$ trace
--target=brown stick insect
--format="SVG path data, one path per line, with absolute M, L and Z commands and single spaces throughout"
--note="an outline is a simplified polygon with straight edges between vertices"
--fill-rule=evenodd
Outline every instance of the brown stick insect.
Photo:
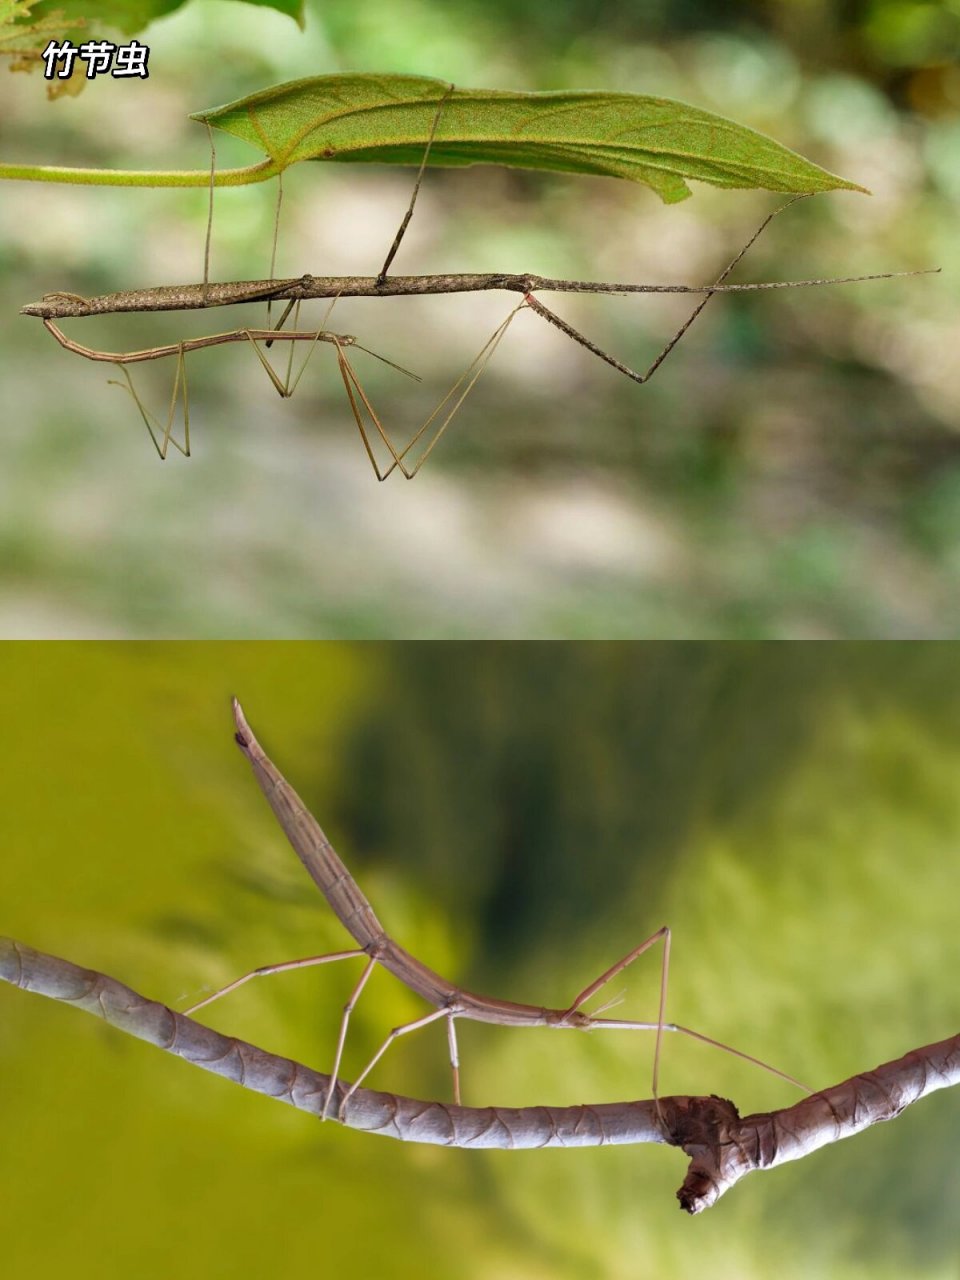
M 596 282 L 550 278 L 532 274 L 452 274 L 421 276 L 387 275 L 411 219 L 439 122 L 453 85 L 440 97 L 406 212 L 379 273 L 369 277 L 320 277 L 309 274 L 282 280 L 273 278 L 283 185 L 278 190 L 270 279 L 210 284 L 209 266 L 216 156 L 211 133 L 210 199 L 202 283 L 132 291 L 87 298 L 67 293 L 52 293 L 21 311 L 39 317 L 55 339 L 68 350 L 92 360 L 116 363 L 135 402 L 159 457 L 164 460 L 171 445 L 185 455 L 190 453 L 189 410 L 185 357 L 188 352 L 234 342 L 250 342 L 279 396 L 292 397 L 318 344 L 333 345 L 350 409 L 375 476 L 382 481 L 397 470 L 408 480 L 417 474 L 441 439 L 519 312 L 529 309 L 624 376 L 641 385 L 652 377 L 715 294 L 840 284 L 926 273 L 921 271 L 890 272 L 856 276 L 732 285 L 724 282 L 775 216 L 806 195 L 796 195 L 770 214 L 711 285 L 687 285 Z M 326 327 L 332 308 L 340 297 L 379 297 L 501 290 L 521 294 L 521 299 L 491 335 L 449 391 L 402 448 L 396 444 L 373 405 L 346 351 L 351 347 L 373 355 L 408 376 L 417 376 L 361 345 L 355 336 L 329 331 Z M 703 295 L 689 317 L 644 371 L 635 370 L 599 346 L 550 309 L 535 294 L 548 291 L 624 295 L 639 293 Z M 119 353 L 82 346 L 65 335 L 54 321 L 111 313 L 198 309 L 263 301 L 283 301 L 289 303 L 272 329 L 247 327 L 133 352 Z M 166 422 L 162 424 L 147 411 L 134 387 L 127 365 L 175 356 L 177 364 Z M 301 302 L 320 297 L 331 301 L 320 327 L 313 330 L 283 329 L 292 311 L 297 325 Z M 275 341 L 291 343 L 286 373 L 282 378 L 265 353 Z M 294 343 L 309 344 L 297 375 L 292 371 Z M 183 441 L 173 436 L 178 402 L 182 401 Z M 385 463 L 378 461 L 374 447 L 376 440 L 388 451 Z

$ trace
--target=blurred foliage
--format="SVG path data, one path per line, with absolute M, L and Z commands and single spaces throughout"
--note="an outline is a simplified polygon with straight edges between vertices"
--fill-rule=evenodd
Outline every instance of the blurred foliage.
M 119 31 L 127 35 L 138 33 L 150 24 L 175 12 L 184 4 L 186 0 L 40 0 L 30 4 L 31 19 L 54 20 L 64 17 L 80 22 L 88 38 L 98 39 L 103 30 Z M 304 18 L 303 0 L 245 0 L 246 3 L 268 7 L 294 18 L 302 27 Z
M 647 387 L 631 385 L 531 314 L 521 314 L 422 476 L 413 485 L 372 483 L 330 354 L 319 351 L 293 402 L 278 403 L 252 353 L 225 349 L 190 357 L 195 458 L 159 465 L 129 403 L 96 368 L 57 349 L 16 308 L 55 288 L 84 294 L 200 278 L 206 209 L 203 193 L 95 191 L 8 183 L 0 211 L 4 306 L 0 379 L 8 405 L 0 480 L 1 631 L 6 635 L 795 637 L 952 636 L 960 630 L 960 476 L 956 206 L 960 195 L 960 75 L 955 67 L 955 4 L 611 4 L 602 15 L 584 3 L 514 6 L 421 0 L 311 5 L 304 35 L 277 12 L 207 0 L 150 26 L 151 80 L 100 84 L 75 102 L 47 105 L 28 80 L 1 78 L 3 157 L 81 165 L 203 167 L 207 141 L 187 113 L 284 79 L 350 69 L 392 69 L 491 87 L 620 89 L 678 98 L 744 121 L 872 189 L 872 198 L 843 193 L 804 202 L 775 221 L 738 270 L 739 280 L 798 278 L 941 266 L 942 276 L 716 299 Z M 697 199 L 669 210 L 625 184 L 483 169 L 429 174 L 395 269 L 528 271 L 585 278 L 696 282 L 714 279 L 771 207 L 771 197 L 698 188 Z M 370 361 L 357 367 L 388 427 L 402 437 L 430 411 L 510 308 L 507 299 L 467 297 L 337 304 L 335 325 L 424 376 L 421 388 Z M 409 197 L 410 173 L 369 167 L 303 166 L 286 177 L 278 272 L 367 273 L 379 266 Z M 561 315 L 631 364 L 644 367 L 688 313 L 677 299 L 549 299 Z M 258 278 L 268 273 L 274 193 L 254 188 L 217 193 L 212 269 L 216 278 Z M 154 344 L 254 319 L 243 314 L 77 322 L 71 332 L 109 350 Z M 136 371 L 150 405 L 165 404 L 172 369 Z M 249 149 L 225 139 L 217 164 L 248 163 Z
M 609 845 L 654 882 L 683 873 L 683 852 L 700 825 L 711 832 L 744 823 L 761 797 L 811 749 L 824 708 L 848 698 L 854 705 L 920 714 L 931 733 L 955 736 L 960 693 L 945 695 L 940 664 L 905 658 L 903 648 L 849 651 L 801 645 L 787 653 L 764 647 L 604 644 L 559 648 L 546 662 L 543 647 L 451 644 L 432 650 L 400 646 L 390 659 L 391 682 L 349 735 L 342 766 L 355 780 L 337 817 L 353 834 L 357 856 L 387 847 L 399 851 L 402 865 L 415 867 L 476 935 L 480 954 L 499 958 L 498 980 L 506 979 L 535 926 L 562 938 L 603 913 L 611 882 L 601 872 Z M 783 740 L 771 751 L 771 709 Z M 404 768 L 398 768 L 397 744 L 403 742 Z M 715 734 L 716 723 L 730 723 L 730 731 Z
M 185 0 L 100 0 L 95 4 L 88 0 L 0 0 L 0 54 L 12 55 L 9 70 L 17 72 L 38 71 L 42 64 L 41 54 L 50 41 L 80 45 L 88 41 L 102 41 L 106 35 L 134 35 L 151 23 L 177 10 Z M 74 75 L 64 79 L 57 77 L 44 81 L 47 99 L 78 95 L 88 83 L 82 63 L 78 63 Z M 303 0 L 246 0 L 247 3 L 268 6 L 291 17 L 302 27 L 304 19 Z
M 647 42 L 667 46 L 680 40 L 701 40 L 706 32 L 727 33 L 746 43 L 772 42 L 789 49 L 798 62 L 816 75 L 831 67 L 873 82 L 904 106 L 933 105 L 933 87 L 939 78 L 925 73 L 941 71 L 945 109 L 955 112 L 960 104 L 952 78 L 960 52 L 960 9 L 955 0 L 849 0 L 841 5 L 824 0 L 755 0 L 731 4 L 718 0 L 648 0 L 641 15 L 629 0 L 616 0 L 604 6 L 602 27 L 598 32 L 595 13 L 579 0 L 531 0 L 519 10 L 507 0 L 465 0 L 460 7 L 477 21 L 495 22 L 511 29 L 518 53 L 534 65 L 556 58 L 583 41 L 607 44 Z
M 8 854 L 0 863 L 0 931 L 112 974 L 179 1008 L 256 964 L 339 949 L 345 937 L 287 845 L 233 741 L 228 696 L 238 693 L 263 744 L 312 806 L 391 933 L 452 979 L 508 998 L 560 1004 L 666 920 L 674 929 L 669 1015 L 822 1086 L 956 1031 L 956 852 L 960 838 L 960 713 L 956 645 L 342 646 L 338 645 L 5 645 L 0 700 L 4 729 L 0 790 Z M 694 1225 L 675 1206 L 683 1159 L 664 1148 L 472 1153 L 408 1146 L 318 1123 L 189 1068 L 54 1004 L 4 988 L 0 1048 L 4 1265 L 11 1275 L 90 1277 L 332 1273 L 384 1277 L 623 1277 L 702 1274 L 787 1277 L 949 1277 L 958 1252 L 955 1089 L 929 1098 L 898 1120 L 744 1184 Z M 466 1024 L 460 1033 L 464 1096 L 475 1103 L 579 1102 L 649 1095 L 651 1037 L 517 1031 Z M 324 1069 L 330 1062 L 341 1008 L 358 973 L 348 964 L 286 974 L 249 985 L 205 1012 L 213 1025 Z M 664 1046 L 663 1088 L 730 1095 L 746 1110 L 787 1105 L 791 1089 L 747 1064 L 676 1036 Z M 448 1096 L 444 1034 L 434 1027 L 391 1048 L 372 1083 L 419 1096 Z M 388 1029 L 423 1009 L 389 977 L 376 975 L 351 1020 L 345 1070 L 367 1060 Z M 651 1016 L 660 967 L 652 953 L 611 984 L 625 1018 Z
M 37 55 L 48 39 L 62 33 L 63 10 L 55 10 L 43 16 L 31 12 L 36 7 L 32 0 L 0 0 L 0 53 L 14 58 L 11 68 L 15 70 L 29 69 L 38 65 Z

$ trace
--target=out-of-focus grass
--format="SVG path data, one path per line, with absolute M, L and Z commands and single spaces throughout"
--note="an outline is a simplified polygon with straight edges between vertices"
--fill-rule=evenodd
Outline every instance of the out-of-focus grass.
M 279 80 L 346 68 L 411 70 L 484 86 L 621 88 L 685 98 L 760 128 L 874 190 L 804 201 L 773 224 L 739 271 L 755 280 L 943 266 L 942 276 L 716 300 L 648 387 L 630 384 L 529 313 L 521 316 L 418 482 L 377 486 L 367 468 L 329 351 L 319 349 L 294 401 L 279 403 L 251 352 L 231 347 L 189 357 L 196 457 L 158 463 L 127 395 L 105 385 L 104 370 L 61 352 L 16 307 L 54 288 L 86 292 L 200 278 L 205 214 L 204 194 L 5 184 L 0 212 L 4 434 L 0 481 L 3 634 L 481 636 L 945 636 L 957 631 L 960 483 L 956 204 L 959 90 L 932 54 L 918 62 L 916 31 L 900 66 L 890 61 L 892 18 L 847 25 L 817 45 L 818 17 L 733 7 L 612 8 L 601 24 L 575 4 L 547 16 L 487 6 L 326 4 L 311 10 L 307 33 L 268 9 L 210 1 L 149 27 L 150 81 L 98 81 L 76 100 L 47 105 L 39 81 L 3 76 L 3 156 L 61 163 L 203 167 L 206 135 L 186 114 Z M 774 196 L 697 188 L 690 202 L 666 209 L 646 190 L 608 181 L 481 170 L 429 174 L 397 270 L 524 270 L 577 277 L 709 281 L 777 201 Z M 360 356 L 358 366 L 387 425 L 402 437 L 432 408 L 512 304 L 505 296 L 338 303 L 335 324 L 424 375 L 423 388 Z M 279 272 L 375 271 L 407 202 L 410 172 L 307 164 L 287 173 Z M 681 300 L 556 298 L 556 310 L 637 367 L 647 363 L 686 313 Z M 236 279 L 267 274 L 274 190 L 254 187 L 217 195 L 213 275 Z M 75 323 L 80 339 L 118 350 L 250 321 L 244 313 Z M 171 366 L 134 370 L 151 406 L 167 403 Z M 222 138 L 219 164 L 250 163 L 252 150 Z

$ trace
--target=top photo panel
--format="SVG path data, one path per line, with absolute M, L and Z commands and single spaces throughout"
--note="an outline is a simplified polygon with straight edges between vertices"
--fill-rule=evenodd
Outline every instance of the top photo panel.
M 948 638 L 960 635 L 960 396 L 957 207 L 960 190 L 960 14 L 955 5 L 885 0 L 849 7 L 738 3 L 552 4 L 242 0 L 0 0 L 0 638 Z

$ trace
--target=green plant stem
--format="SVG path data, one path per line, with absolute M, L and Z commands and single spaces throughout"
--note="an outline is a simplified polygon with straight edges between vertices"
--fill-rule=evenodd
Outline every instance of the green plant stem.
M 0 179 L 110 186 L 169 188 L 209 187 L 211 183 L 210 169 L 195 171 L 139 171 L 18 164 L 0 164 Z M 215 174 L 214 185 L 218 187 L 240 186 L 265 181 L 277 175 L 283 167 L 274 160 L 266 159 L 258 164 L 242 168 L 222 170 Z

